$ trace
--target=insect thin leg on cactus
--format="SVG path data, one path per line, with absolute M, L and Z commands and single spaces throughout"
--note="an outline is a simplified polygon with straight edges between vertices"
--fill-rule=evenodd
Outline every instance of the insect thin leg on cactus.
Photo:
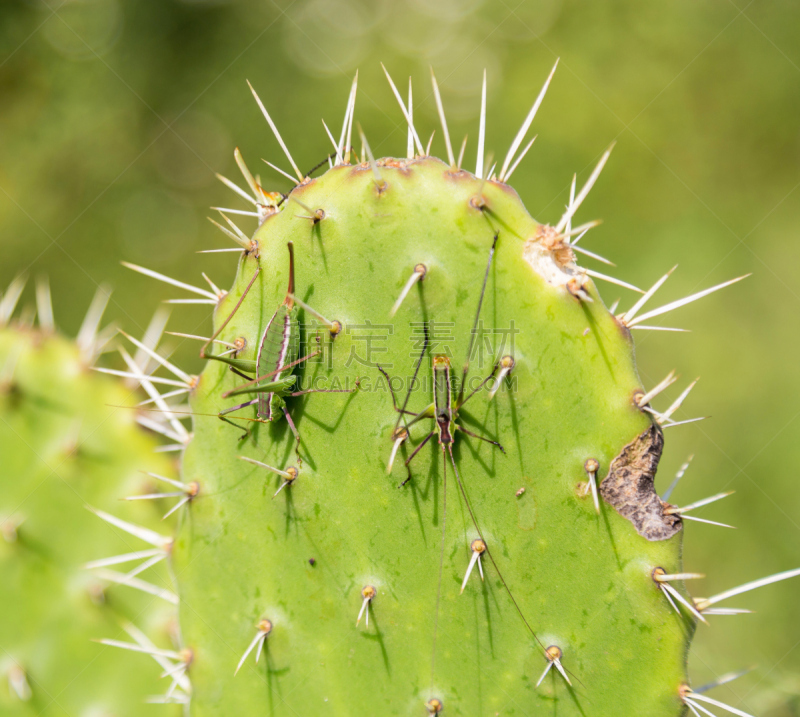
M 520 607 L 491 552 L 479 526 L 473 509 L 460 476 L 453 454 L 452 443 L 446 445 L 451 464 L 453 468 L 460 494 L 464 501 L 471 521 L 483 544 L 484 552 L 488 557 L 498 576 L 504 589 L 508 595 L 525 626 L 535 640 L 544 651 L 546 649 L 537 635 L 531 627 L 521 608 Z
M 490 250 L 487 264 L 483 279 L 481 291 L 474 321 L 462 374 L 458 397 L 456 404 L 457 409 L 464 403 L 463 399 L 466 382 L 476 334 L 489 275 L 499 236 L 499 232 L 495 232 Z

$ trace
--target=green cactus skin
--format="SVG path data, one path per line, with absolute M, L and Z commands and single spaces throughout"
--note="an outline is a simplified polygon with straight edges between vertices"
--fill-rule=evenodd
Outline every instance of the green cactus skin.
M 632 399 L 639 386 L 629 334 L 606 309 L 590 281 L 583 288 L 591 303 L 543 279 L 524 257 L 545 246 L 548 233 L 529 216 L 515 192 L 500 182 L 482 180 L 435 159 L 379 160 L 380 182 L 367 164 L 338 166 L 294 189 L 283 210 L 266 219 L 255 234 L 259 252 L 242 255 L 235 284 L 215 312 L 215 329 L 222 326 L 260 265 L 261 273 L 219 338 L 248 340 L 239 358 L 253 360 L 265 325 L 285 296 L 288 277 L 287 241 L 296 247 L 296 296 L 345 328 L 328 347 L 330 362 L 301 364 L 296 370 L 306 388 L 313 376 L 362 388 L 353 394 L 312 394 L 286 400 L 302 439 L 300 476 L 272 500 L 283 478 L 239 459 L 249 457 L 280 469 L 295 466 L 294 439 L 285 421 L 253 425 L 248 439 L 211 416 L 235 403 L 221 395 L 244 382 L 221 363 L 209 361 L 191 398 L 195 437 L 184 454 L 183 481 L 198 481 L 203 490 L 185 514 L 172 554 L 180 589 L 180 620 L 186 644 L 194 649 L 192 715 L 422 715 L 441 707 L 446 715 L 683 715 L 679 694 L 693 621 L 675 613 L 651 577 L 654 568 L 680 573 L 681 533 L 664 540 L 647 540 L 605 501 L 598 516 L 584 491 L 586 459 L 597 459 L 601 481 L 615 457 L 653 425 Z M 494 232 L 500 232 L 481 315 L 485 328 L 515 326 L 513 382 L 490 401 L 482 391 L 458 414 L 460 424 L 502 443 L 506 452 L 459 434 L 453 451 L 463 485 L 494 562 L 482 556 L 485 583 L 474 571 L 461 595 L 472 540 L 479 537 L 448 464 L 445 525 L 444 459 L 435 438 L 413 459 L 413 480 L 398 490 L 405 475 L 400 456 L 390 477 L 386 469 L 396 415 L 379 371 L 350 358 L 364 355 L 363 325 L 393 325 L 374 357 L 392 376 L 411 377 L 419 348 L 420 322 L 433 321 L 446 328 L 455 376 L 464 361 Z M 233 671 L 263 618 L 272 623 L 258 665 L 251 654 L 236 677 Z M 430 403 L 431 356 L 441 345 L 425 354 L 419 374 L 429 388 L 412 393 L 408 408 L 417 412 Z M 424 263 L 428 272 L 390 321 L 390 309 L 417 264 Z M 544 647 L 559 646 L 571 688 L 556 669 L 535 689 L 547 662 Z M 433 426 L 425 419 L 410 429 L 414 440 L 400 450 L 406 457 Z M 355 625 L 366 585 L 377 589 L 368 606 L 370 623 Z M 469 376 L 485 378 L 495 358 L 473 364 Z M 323 220 L 308 220 L 306 208 L 325 210 Z M 254 417 L 253 407 L 237 414 Z
M 0 329 L 0 365 L 3 369 L 0 391 L 0 510 L 4 539 L 0 541 L 0 643 L 4 651 L 0 655 L 0 714 L 12 716 L 83 716 L 152 714 L 153 709 L 143 701 L 158 688 L 159 666 L 151 660 L 137 660 L 130 654 L 91 642 L 96 638 L 126 638 L 119 624 L 126 619 L 134 622 L 161 644 L 168 644 L 174 624 L 174 610 L 152 597 L 116 586 L 107 587 L 81 565 L 101 555 L 119 554 L 141 549 L 139 542 L 99 520 L 86 510 L 87 503 L 168 533 L 153 505 L 146 502 L 120 503 L 119 498 L 141 492 L 149 480 L 138 471 L 149 470 L 169 476 L 174 471 L 168 460 L 152 453 L 158 443 L 137 425 L 134 412 L 114 406 L 131 405 L 138 394 L 124 387 L 121 381 L 91 371 L 76 343 L 50 331 L 11 324 Z M 158 583 L 167 581 L 166 567 L 162 563 L 143 576 Z M 164 714 L 177 714 L 173 705 Z

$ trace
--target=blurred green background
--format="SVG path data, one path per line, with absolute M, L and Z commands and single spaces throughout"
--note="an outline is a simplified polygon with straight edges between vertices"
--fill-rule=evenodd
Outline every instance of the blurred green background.
M 244 207 L 214 176 L 215 171 L 237 178 L 232 152 L 237 144 L 269 189 L 287 190 L 289 183 L 260 162 L 261 156 L 289 169 L 244 83 L 249 78 L 261 94 L 302 169 L 311 168 L 330 151 L 320 117 L 338 134 L 353 72 L 361 69 L 357 113 L 376 155 L 405 155 L 405 126 L 378 64 L 383 60 L 399 84 L 414 76 L 416 121 L 424 140 L 437 125 L 427 66 L 437 71 L 455 145 L 469 132 L 466 167 L 473 168 L 482 72 L 489 71 L 488 149 L 501 158 L 557 56 L 562 62 L 532 130 L 540 136 L 511 181 L 536 219 L 554 223 L 563 209 L 573 171 L 584 180 L 608 143 L 618 141 L 611 160 L 577 220 L 604 219 L 582 243 L 618 263 L 617 276 L 646 288 L 675 263 L 680 267 L 660 292 L 661 303 L 750 271 L 749 280 L 672 315 L 663 323 L 691 329 L 691 333 L 636 332 L 637 355 L 644 386 L 650 387 L 674 368 L 683 378 L 656 406 L 663 408 L 696 374 L 702 377 L 681 416 L 710 415 L 709 421 L 670 429 L 659 479 L 663 488 L 689 453 L 697 457 L 673 498 L 680 505 L 725 489 L 737 493 L 700 515 L 740 526 L 734 531 L 694 523 L 686 526 L 685 567 L 709 575 L 690 587 L 703 596 L 770 573 L 800 566 L 800 319 L 800 4 L 794 0 L 675 0 L 659 3 L 636 0 L 405 0 L 3 0 L 0 10 L 0 285 L 20 272 L 51 277 L 58 324 L 74 333 L 97 285 L 109 282 L 115 289 L 108 316 L 138 334 L 160 301 L 184 295 L 120 267 L 122 258 L 199 285 L 202 270 L 223 288 L 232 280 L 234 255 L 198 255 L 196 250 L 227 247 L 226 240 L 205 219 L 211 205 Z M 776 717 L 800 714 L 800 582 L 787 582 L 732 600 L 727 605 L 755 609 L 755 615 L 714 618 L 711 628 L 700 626 L 690 660 L 695 685 L 724 672 L 755 664 L 755 671 L 715 695 L 742 709 Z M 171 328 L 189 332 L 208 330 L 208 307 L 177 307 Z M 635 299 L 629 292 L 602 285 L 607 304 L 621 295 L 624 309 Z M 197 369 L 196 346 L 177 348 L 185 366 Z M 438 131 L 433 153 L 445 153 Z

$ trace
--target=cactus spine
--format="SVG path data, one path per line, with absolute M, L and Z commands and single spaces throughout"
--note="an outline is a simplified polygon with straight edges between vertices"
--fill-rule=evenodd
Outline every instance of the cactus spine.
M 221 227 L 242 249 L 234 286 L 218 295 L 213 331 L 201 354 L 210 360 L 199 377 L 181 377 L 191 389 L 194 435 L 183 456 L 183 482 L 202 486 L 197 498 L 183 512 L 171 559 L 178 577 L 182 636 L 193 652 L 191 713 L 200 716 L 240 714 L 521 715 L 555 711 L 564 715 L 638 714 L 664 717 L 698 711 L 707 698 L 689 687 L 685 658 L 696 621 L 716 600 L 694 602 L 686 590 L 680 552 L 684 512 L 658 497 L 652 485 L 667 429 L 688 390 L 663 412 L 650 403 L 668 382 L 646 393 L 635 372 L 630 328 L 730 283 L 655 310 L 642 309 L 664 280 L 618 317 L 606 309 L 591 279 L 606 276 L 575 263 L 576 242 L 593 224 L 573 227 L 574 216 L 608 158 L 608 152 L 554 227 L 533 220 L 506 181 L 531 143 L 519 152 L 550 77 L 498 171 L 484 165 L 482 114 L 476 172 L 468 173 L 454 157 L 435 78 L 433 84 L 449 161 L 429 157 L 414 126 L 412 111 L 391 83 L 408 124 L 408 157 L 374 159 L 363 133 L 360 163 L 351 146 L 356 84 L 352 90 L 329 172 L 315 179 L 299 171 L 262 102 L 256 98 L 298 178 L 294 189 L 282 200 L 266 192 L 236 154 L 259 224 L 254 234 Z

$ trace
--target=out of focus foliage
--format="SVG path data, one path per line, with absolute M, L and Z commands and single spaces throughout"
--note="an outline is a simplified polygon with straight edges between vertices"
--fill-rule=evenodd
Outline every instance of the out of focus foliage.
M 197 255 L 196 250 L 223 247 L 226 239 L 205 221 L 209 205 L 242 206 L 213 174 L 235 175 L 232 151 L 237 144 L 271 189 L 287 189 L 287 181 L 259 161 L 262 157 L 285 167 L 286 162 L 251 99 L 245 78 L 257 87 L 302 168 L 314 166 L 330 150 L 319 118 L 338 131 L 352 74 L 361 69 L 357 115 L 377 155 L 405 153 L 405 126 L 378 64 L 382 60 L 398 80 L 414 75 L 416 122 L 427 136 L 437 125 L 427 66 L 435 66 L 455 143 L 469 132 L 466 167 L 473 167 L 482 70 L 489 78 L 488 148 L 501 158 L 557 56 L 562 62 L 533 129 L 540 137 L 512 180 L 535 218 L 553 222 L 563 209 L 573 171 L 585 178 L 605 146 L 617 139 L 611 161 L 578 218 L 605 220 L 583 243 L 618 263 L 617 276 L 646 287 L 676 262 L 681 266 L 660 293 L 664 301 L 752 270 L 750 280 L 669 317 L 668 323 L 692 329 L 690 334 L 641 332 L 636 336 L 640 373 L 648 388 L 675 367 L 686 379 L 703 376 L 682 416 L 712 415 L 709 421 L 669 430 L 661 485 L 690 452 L 697 455 L 674 500 L 682 504 L 722 490 L 738 491 L 704 515 L 739 526 L 738 532 L 696 524 L 687 525 L 686 568 L 709 574 L 691 588 L 705 595 L 800 563 L 800 416 L 796 397 L 800 392 L 800 240 L 800 5 L 786 0 L 677 0 L 667 3 L 578 0 L 360 0 L 3 0 L 0 12 L 0 286 L 20 271 L 51 276 L 58 322 L 73 331 L 98 283 L 110 282 L 117 288 L 109 313 L 132 331 L 141 331 L 157 302 L 178 294 L 119 267 L 123 258 L 196 283 L 202 270 L 223 287 L 233 275 L 231 255 Z M 726 671 L 757 664 L 757 669 L 719 695 L 740 708 L 775 717 L 800 714 L 800 616 L 799 585 L 788 582 L 737 599 L 734 606 L 756 609 L 756 615 L 716 618 L 710 628 L 701 625 L 691 658 L 696 684 Z M 180 327 L 208 328 L 206 307 L 188 307 Z M 177 350 L 191 366 L 196 346 L 184 345 Z M 604 286 L 608 304 L 620 294 Z M 621 289 L 623 309 L 633 299 Z M 439 131 L 433 149 L 444 152 Z

